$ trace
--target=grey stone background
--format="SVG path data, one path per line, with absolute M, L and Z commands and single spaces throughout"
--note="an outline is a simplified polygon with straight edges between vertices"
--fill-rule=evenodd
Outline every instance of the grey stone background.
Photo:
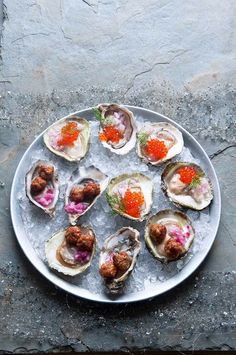
M 1 39 L 0 56 L 0 228 L 0 352 L 64 351 L 121 350 L 131 352 L 135 350 L 174 349 L 183 354 L 186 350 L 204 349 L 225 350 L 236 349 L 236 314 L 235 310 L 236 292 L 236 192 L 235 188 L 236 172 L 236 70 L 235 66 L 236 48 L 236 4 L 234 0 L 221 1 L 217 0 L 66 0 L 0 0 Z M 57 289 L 35 271 L 21 252 L 12 229 L 9 211 L 9 197 L 12 180 L 17 164 L 28 145 L 40 131 L 50 123 L 68 113 L 106 100 L 146 107 L 171 117 L 181 124 L 197 138 L 211 157 L 219 178 L 222 192 L 223 211 L 218 236 L 207 259 L 194 275 L 172 292 L 146 302 L 123 306 L 106 306 L 77 299 Z

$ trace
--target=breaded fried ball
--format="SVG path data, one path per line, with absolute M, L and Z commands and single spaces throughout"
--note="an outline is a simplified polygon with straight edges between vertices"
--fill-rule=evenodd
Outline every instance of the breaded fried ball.
M 128 254 L 127 252 L 123 251 L 115 254 L 114 253 L 113 260 L 114 264 L 119 270 L 123 271 L 127 271 L 131 265 L 132 259 Z
M 116 276 L 117 272 L 117 267 L 111 262 L 106 262 L 102 264 L 99 271 L 101 276 L 105 278 L 114 278 Z
M 30 190 L 31 188 L 31 193 L 34 195 L 38 194 L 43 191 L 47 184 L 47 183 L 48 182 L 41 177 L 39 176 L 37 177 L 32 180 Z
M 163 241 L 166 235 L 167 229 L 166 231 L 166 226 L 161 224 L 155 223 L 150 226 L 150 236 L 154 243 L 159 244 Z

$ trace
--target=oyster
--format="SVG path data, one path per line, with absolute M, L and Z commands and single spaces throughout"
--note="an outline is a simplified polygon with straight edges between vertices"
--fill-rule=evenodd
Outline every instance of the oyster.
M 107 286 L 111 293 L 117 293 L 121 291 L 124 285 L 125 281 L 133 270 L 139 253 L 141 248 L 141 244 L 139 240 L 139 233 L 137 230 L 130 227 L 123 227 L 117 231 L 117 232 L 106 239 L 100 255 L 99 266 L 99 270 L 102 277 L 104 277 Z
M 61 230 L 56 233 L 46 242 L 45 247 L 45 251 L 47 260 L 50 268 L 54 269 L 66 275 L 74 276 L 83 272 L 90 266 L 93 257 L 96 249 L 96 240 L 95 235 L 91 227 L 87 226 L 75 226 L 73 227 L 69 227 L 65 230 Z
M 57 171 L 54 165 L 50 162 L 42 160 L 37 160 L 33 165 L 29 171 L 26 175 L 25 185 L 26 187 L 26 194 L 30 201 L 38 207 L 42 209 L 51 216 L 54 216 L 55 212 L 55 207 L 58 199 L 59 191 L 59 187 L 58 176 Z
M 201 210 L 208 206 L 213 198 L 212 186 L 210 180 L 206 176 L 204 172 L 201 167 L 193 163 L 185 162 L 177 162 L 173 163 L 169 163 L 164 170 L 161 177 L 162 181 L 162 188 L 169 198 L 174 203 L 178 206 L 180 205 L 186 207 L 196 210 Z
M 172 158 L 181 152 L 184 144 L 182 134 L 177 128 L 170 124 L 166 122 L 161 122 L 157 123 L 146 123 L 139 132 L 137 136 L 138 141 L 137 146 L 137 153 L 145 162 L 153 165 L 157 165 L 162 163 Z
M 89 168 L 83 167 L 79 168 L 79 175 L 75 179 L 71 178 L 71 180 L 68 184 L 65 196 L 65 210 L 68 214 L 70 223 L 74 225 L 79 217 L 83 215 L 94 205 L 96 201 L 106 188 L 108 184 L 108 176 L 106 175 L 94 166 L 87 167 Z
M 99 137 L 104 147 L 117 154 L 122 155 L 127 154 L 135 146 L 136 140 L 136 126 L 134 118 L 133 113 L 123 106 L 120 106 L 116 104 L 101 104 L 93 109 L 95 116 L 100 122 L 100 130 Z
M 130 174 L 123 174 L 116 177 L 111 180 L 108 186 L 107 191 L 107 200 L 112 210 L 118 213 L 123 216 L 133 220 L 142 221 L 147 215 L 149 213 L 153 203 L 153 185 L 152 180 L 148 177 L 140 173 L 132 173 Z
M 80 161 L 86 154 L 89 148 L 90 132 L 90 126 L 87 120 L 79 117 L 75 115 L 71 115 L 67 117 L 60 120 L 49 127 L 45 132 L 43 138 L 45 144 L 50 151 L 59 156 L 64 158 L 69 161 Z
M 148 219 L 145 229 L 145 241 L 147 246 L 149 250 L 153 255 L 157 259 L 164 262 L 173 261 L 178 259 L 184 256 L 188 251 L 193 241 L 195 234 L 194 229 L 190 220 L 185 214 L 179 211 L 176 211 L 169 209 L 163 210 L 152 216 Z

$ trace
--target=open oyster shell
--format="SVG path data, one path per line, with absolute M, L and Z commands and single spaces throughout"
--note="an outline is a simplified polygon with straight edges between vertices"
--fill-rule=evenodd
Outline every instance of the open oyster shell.
M 75 225 L 78 218 L 86 213 L 96 202 L 106 188 L 108 184 L 109 178 L 104 173 L 94 166 L 86 167 L 79 167 L 79 175 L 74 178 L 73 176 L 68 184 L 65 195 L 65 209 L 68 214 L 69 222 L 73 225 Z M 81 202 L 77 203 L 71 201 L 70 196 L 71 191 L 73 187 L 77 186 L 83 188 L 87 182 L 95 182 L 100 187 L 100 191 L 98 195 L 94 199 L 90 201 Z M 76 211 L 80 210 L 80 204 L 81 206 L 81 211 L 77 212 Z
M 51 217 L 55 215 L 55 207 L 58 200 L 59 192 L 59 188 L 58 175 L 56 167 L 50 162 L 43 160 L 37 160 L 33 165 L 26 175 L 25 184 L 26 194 L 30 201 L 35 205 L 40 208 L 46 213 L 50 215 Z M 46 184 L 42 191 L 36 193 L 32 193 L 31 188 L 32 181 L 36 178 L 40 177 L 40 170 L 42 166 L 51 168 L 53 169 L 53 173 L 50 179 L 45 180 Z
M 80 161 L 85 156 L 88 151 L 89 147 L 90 135 L 91 130 L 90 127 L 89 122 L 85 119 L 72 114 L 72 115 L 66 117 L 56 122 L 48 128 L 45 132 L 43 137 L 46 147 L 55 154 L 66 159 L 68 161 L 74 162 L 75 161 Z M 77 138 L 72 144 L 63 146 L 58 144 L 58 142 L 61 137 L 61 132 L 62 128 L 66 126 L 65 125 L 72 122 L 77 124 L 76 130 L 80 130 Z
M 100 255 L 99 266 L 101 271 L 101 266 L 105 263 L 113 263 L 113 258 L 114 254 L 121 252 L 126 252 L 130 258 L 130 265 L 127 270 L 122 271 L 118 269 L 116 276 L 112 278 L 105 278 L 106 285 L 111 293 L 115 294 L 121 292 L 124 285 L 125 281 L 134 269 L 137 258 L 139 254 L 141 248 L 141 244 L 139 240 L 140 235 L 138 231 L 130 227 L 123 227 L 115 233 L 106 239 Z
M 154 215 L 149 218 L 146 224 L 144 237 L 147 247 L 154 257 L 163 262 L 167 262 L 176 260 L 184 256 L 188 251 L 192 243 L 195 236 L 195 232 L 191 222 L 187 215 L 179 211 L 175 211 L 170 209 L 160 211 Z M 166 234 L 161 235 L 161 229 L 158 230 L 158 227 L 152 231 L 152 226 L 165 226 L 166 230 Z M 177 250 L 172 248 L 176 248 L 176 244 L 170 246 L 170 241 L 174 241 L 177 245 Z
M 94 108 L 93 110 L 96 117 L 100 122 L 100 139 L 104 147 L 117 154 L 122 155 L 127 154 L 135 146 L 136 140 L 136 126 L 134 117 L 133 113 L 123 106 L 115 104 L 101 104 Z M 112 142 L 112 140 L 106 139 L 101 139 L 102 135 L 105 138 L 106 127 L 111 127 L 111 126 L 115 128 L 120 136 L 118 139 L 118 141 Z
M 108 186 L 107 191 L 107 200 L 112 210 L 127 218 L 138 221 L 141 221 L 146 218 L 151 209 L 153 202 L 153 184 L 152 180 L 148 177 L 140 173 L 133 173 L 129 174 L 123 174 L 116 177 L 111 180 Z M 142 206 L 140 206 L 140 216 L 135 216 L 127 213 L 123 206 L 122 200 L 127 190 L 134 192 L 138 192 L 142 194 L 144 199 Z
M 137 152 L 138 156 L 142 158 L 145 163 L 149 163 L 153 165 L 157 165 L 169 160 L 181 152 L 183 148 L 184 143 L 183 142 L 183 137 L 181 132 L 174 126 L 169 123 L 165 122 L 152 123 L 148 122 L 142 127 L 138 133 L 137 138 Z M 164 143 L 167 150 L 166 154 L 163 158 L 157 159 L 153 158 L 147 154 L 146 149 L 147 145 L 150 140 L 155 140 L 155 139 Z
M 161 177 L 162 181 L 162 188 L 169 198 L 175 205 L 180 206 L 187 207 L 196 210 L 201 210 L 208 206 L 213 198 L 213 193 L 211 183 L 205 174 L 201 167 L 193 163 L 185 162 L 177 162 L 173 163 L 169 163 L 164 170 Z M 179 169 L 185 167 L 190 167 L 194 169 L 197 173 L 197 180 L 195 177 L 190 184 L 185 184 L 180 180 Z
M 56 232 L 45 244 L 45 252 L 49 267 L 62 273 L 70 276 L 74 276 L 83 272 L 90 266 L 94 255 L 96 250 L 96 237 L 93 246 L 92 252 L 90 253 L 89 260 L 82 264 L 79 263 L 75 264 L 74 262 L 74 258 L 77 251 L 76 247 L 67 246 L 65 239 L 65 233 L 66 229 Z M 95 235 L 91 227 L 87 226 L 80 226 L 84 232 L 87 232 L 95 237 Z M 68 258 L 68 262 L 66 262 L 60 257 L 60 251 L 62 247 L 64 255 Z

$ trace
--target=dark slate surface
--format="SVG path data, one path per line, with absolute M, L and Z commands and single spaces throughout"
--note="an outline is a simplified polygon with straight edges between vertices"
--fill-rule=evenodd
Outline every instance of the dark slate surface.
M 43 0 L 6 0 L 1 6 L 0 19 L 4 20 L 1 39 L 0 116 L 0 256 L 0 352 L 64 351 L 115 350 L 129 351 L 150 349 L 175 350 L 213 349 L 220 350 L 236 349 L 236 313 L 235 309 L 236 279 L 236 217 L 236 193 L 235 188 L 236 170 L 235 69 L 233 62 L 235 47 L 234 19 L 235 15 L 235 2 L 205 1 L 194 2 L 176 1 L 90 1 L 59 1 L 50 2 Z M 114 101 L 146 107 L 171 117 L 188 129 L 200 142 L 211 157 L 220 181 L 223 205 L 221 222 L 216 241 L 207 259 L 194 275 L 173 291 L 144 303 L 119 306 L 100 305 L 75 298 L 57 289 L 38 274 L 25 258 L 16 241 L 12 228 L 9 212 L 9 195 L 15 168 L 28 145 L 41 130 L 56 119 L 70 112 L 105 101 Z

